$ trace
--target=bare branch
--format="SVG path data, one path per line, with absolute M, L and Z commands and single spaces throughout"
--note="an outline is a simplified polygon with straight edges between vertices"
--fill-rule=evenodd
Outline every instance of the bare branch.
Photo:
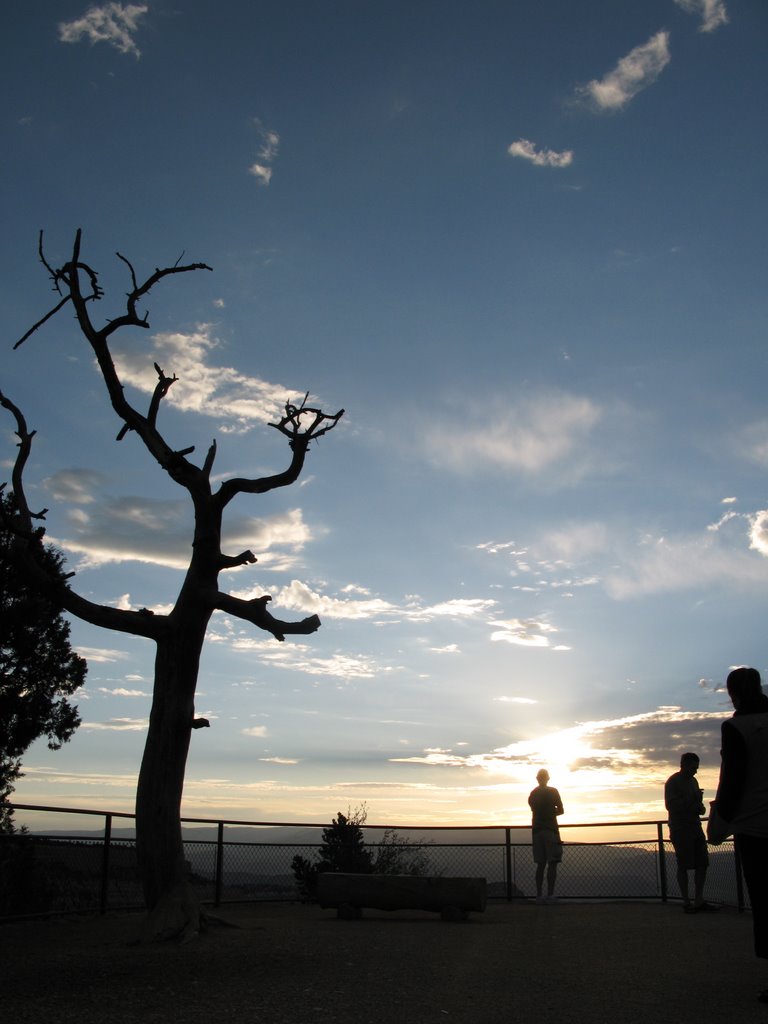
M 230 595 L 219 592 L 217 598 L 215 607 L 219 609 L 249 622 L 270 633 L 279 641 L 283 641 L 286 635 L 307 635 L 315 632 L 321 625 L 318 615 L 313 615 L 297 622 L 286 622 L 275 618 L 267 611 L 266 606 L 272 597 L 266 595 L 249 601 L 236 598 Z
M 287 401 L 285 405 L 285 413 L 278 424 L 268 424 L 282 433 L 290 439 L 291 446 L 298 443 L 308 446 L 311 441 L 316 439 L 333 429 L 344 414 L 343 409 L 333 415 L 324 414 L 321 409 L 305 405 L 309 396 L 308 391 L 299 406 Z M 312 422 L 307 426 L 302 426 L 310 416 Z
M 217 447 L 215 439 L 214 439 L 211 444 L 207 453 L 205 461 L 202 468 L 202 472 L 206 478 L 209 478 L 212 470 L 217 451 Z
M 172 386 L 179 379 L 174 373 L 173 377 L 166 377 L 164 372 L 155 361 L 154 366 L 159 378 L 154 390 L 149 409 L 147 419 L 149 424 L 154 428 L 156 423 L 156 419 L 159 409 L 160 403 Z
M 65 610 L 90 623 L 118 631 L 158 639 L 165 627 L 165 616 L 153 616 L 143 612 L 134 612 L 93 603 L 73 592 L 66 583 L 74 574 L 51 569 L 51 563 L 43 557 L 45 529 L 41 526 L 35 527 L 34 520 L 44 520 L 47 509 L 36 512 L 30 511 L 24 489 L 23 472 L 30 454 L 35 431 L 29 430 L 22 412 L 7 396 L 0 392 L 0 404 L 15 417 L 19 449 L 12 472 L 12 483 L 16 512 L 12 520 L 4 516 L 5 525 L 14 536 L 13 556 L 23 567 L 33 586 L 50 597 Z
M 238 567 L 247 564 L 255 564 L 258 560 L 251 550 L 246 550 L 235 556 L 221 556 L 220 565 L 221 569 L 226 569 Z
M 34 333 L 63 307 L 67 302 L 71 301 L 71 295 L 66 295 L 58 304 L 36 323 L 14 344 L 13 349 L 16 350 Z
M 261 493 L 292 484 L 299 476 L 302 470 L 308 448 L 312 441 L 333 429 L 344 414 L 344 408 L 332 415 L 325 414 L 321 409 L 307 406 L 308 392 L 299 406 L 286 401 L 284 415 L 277 424 L 268 424 L 289 438 L 289 445 L 293 454 L 290 466 L 281 473 L 258 479 L 233 478 L 223 482 L 217 495 L 221 508 L 225 507 L 234 496 L 240 493 Z M 305 425 L 307 417 L 311 418 L 309 425 Z

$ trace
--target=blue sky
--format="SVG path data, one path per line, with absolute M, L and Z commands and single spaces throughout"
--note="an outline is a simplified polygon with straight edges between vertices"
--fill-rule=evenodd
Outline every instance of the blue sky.
M 572 822 L 661 816 L 661 786 L 685 749 L 699 750 L 708 796 L 716 781 L 720 720 L 730 712 L 721 685 L 732 664 L 764 667 L 768 592 L 768 411 L 766 407 L 765 186 L 768 7 L 759 0 L 570 0 L 278 3 L 184 0 L 127 4 L 41 0 L 7 12 L 2 66 L 4 235 L 0 287 L 6 333 L 0 384 L 38 432 L 26 479 L 32 500 L 49 508 L 48 537 L 66 552 L 76 588 L 100 603 L 167 609 L 177 594 L 190 543 L 190 508 L 131 436 L 116 444 L 117 425 L 85 346 L 64 314 L 13 352 L 12 345 L 53 303 L 36 247 L 40 227 L 52 265 L 67 261 L 76 228 L 84 229 L 84 259 L 102 273 L 101 317 L 117 316 L 129 284 L 119 250 L 143 277 L 182 256 L 215 270 L 168 280 L 148 300 L 151 330 L 120 338 L 117 357 L 134 401 L 146 403 L 155 361 L 179 377 L 160 415 L 169 442 L 203 452 L 217 438 L 219 475 L 262 475 L 288 465 L 282 438 L 267 427 L 287 397 L 307 392 L 328 411 L 347 410 L 339 428 L 313 448 L 300 485 L 229 506 L 228 549 L 253 548 L 260 561 L 221 580 L 237 595 L 271 594 L 276 615 L 321 615 L 319 633 L 280 644 L 220 614 L 212 620 L 196 705 L 213 727 L 193 733 L 184 806 L 186 815 L 316 822 L 366 801 L 371 822 L 524 823 L 537 768 L 547 764 Z M 15 795 L 19 801 L 131 811 L 149 707 L 153 651 L 147 642 L 73 623 L 73 638 L 90 663 L 79 732 L 59 753 L 34 745 Z M 11 421 L 1 431 L 5 476 L 14 453 Z

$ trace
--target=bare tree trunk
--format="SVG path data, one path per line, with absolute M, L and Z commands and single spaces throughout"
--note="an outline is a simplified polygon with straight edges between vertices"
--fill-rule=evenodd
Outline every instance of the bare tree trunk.
M 178 607 L 173 617 L 178 617 L 168 636 L 158 642 L 155 666 L 155 684 L 148 732 L 138 780 L 136 803 L 136 846 L 139 871 L 143 886 L 145 903 L 149 911 L 145 937 L 157 940 L 174 936 L 188 937 L 200 929 L 200 910 L 190 889 L 185 861 L 180 819 L 185 771 L 194 714 L 194 698 L 201 652 L 208 616 L 183 614 Z
M 157 645 L 154 691 L 148 733 L 137 786 L 136 813 L 137 859 L 149 916 L 146 937 L 155 939 L 196 934 L 202 918 L 187 877 L 180 820 L 185 769 L 194 717 L 194 700 L 201 651 L 209 618 L 215 609 L 251 623 L 282 642 L 288 634 L 307 635 L 320 627 L 317 614 L 296 622 L 281 621 L 268 611 L 269 594 L 248 601 L 218 591 L 219 572 L 257 562 L 251 550 L 233 554 L 221 552 L 221 521 L 224 510 L 238 494 L 260 495 L 293 484 L 300 476 L 310 444 L 334 429 L 345 410 L 329 415 L 308 403 L 309 392 L 299 404 L 286 400 L 284 414 L 271 426 L 288 439 L 291 453 L 287 469 L 261 478 L 228 477 L 213 494 L 210 479 L 217 449 L 214 439 L 200 466 L 188 459 L 195 447 L 177 448 L 170 445 L 156 425 L 162 402 L 178 378 L 154 364 L 157 380 L 145 415 L 129 402 L 110 348 L 112 337 L 126 327 L 149 329 L 147 314 L 138 312 L 139 303 L 166 277 L 211 268 L 201 263 L 158 268 L 141 283 L 129 261 L 117 253 L 131 274 L 125 312 L 97 328 L 90 316 L 91 304 L 103 297 L 97 273 L 81 259 L 81 230 L 77 230 L 70 260 L 57 270 L 46 259 L 40 234 L 39 255 L 61 300 L 21 337 L 14 348 L 24 343 L 70 302 L 82 333 L 95 356 L 112 406 L 121 423 L 117 441 L 134 432 L 164 473 L 187 491 L 195 508 L 195 531 L 188 573 L 173 611 L 168 616 L 95 604 L 72 590 L 68 581 L 73 574 L 49 573 L 42 560 L 45 511 L 31 511 L 24 490 L 23 477 L 35 432 L 29 430 L 22 411 L 0 391 L 0 405 L 14 416 L 19 445 L 11 476 L 18 513 L 7 524 L 15 534 L 31 585 L 52 596 L 67 612 L 100 627 L 152 639 Z

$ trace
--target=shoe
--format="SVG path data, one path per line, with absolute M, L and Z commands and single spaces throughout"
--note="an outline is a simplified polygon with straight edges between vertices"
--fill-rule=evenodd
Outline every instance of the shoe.
M 768 1004 L 768 988 L 759 993 L 758 998 L 757 996 L 759 1002 Z
M 545 897 L 541 895 L 540 895 L 535 898 L 535 903 L 538 904 L 544 904 L 547 902 Z
M 545 898 L 545 902 L 548 904 L 555 904 L 559 902 L 558 896 L 550 895 Z
M 695 912 L 699 913 L 700 912 L 711 913 L 720 911 L 720 906 L 719 906 L 705 901 L 698 905 L 694 905 Z

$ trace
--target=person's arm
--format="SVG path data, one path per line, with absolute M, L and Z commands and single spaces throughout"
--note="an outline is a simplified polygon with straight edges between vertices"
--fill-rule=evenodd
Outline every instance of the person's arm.
M 561 798 L 558 790 L 554 789 L 554 812 L 556 816 L 564 813 L 564 810 Z
M 685 812 L 685 800 L 679 785 L 679 778 L 676 776 L 671 776 L 665 784 L 664 793 L 665 807 L 670 815 L 679 815 Z
M 748 764 L 748 753 L 745 739 L 739 731 L 731 722 L 725 721 L 721 728 L 721 772 L 716 797 L 717 812 L 723 820 L 730 821 L 735 817 L 743 794 Z

